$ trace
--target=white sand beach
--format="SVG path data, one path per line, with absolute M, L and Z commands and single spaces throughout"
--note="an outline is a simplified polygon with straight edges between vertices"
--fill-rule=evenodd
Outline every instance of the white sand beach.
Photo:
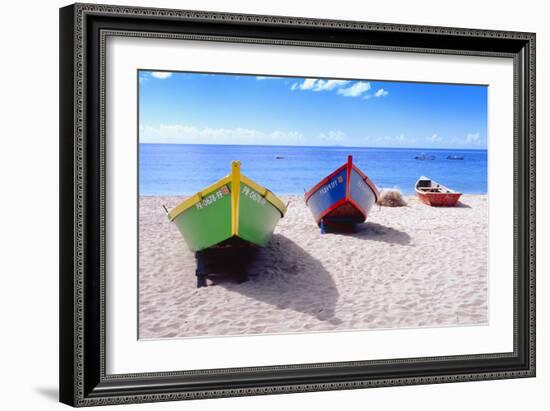
M 209 286 L 197 289 L 196 284 L 194 255 L 187 247 L 176 226 L 168 221 L 162 205 L 172 208 L 184 198 L 178 197 L 140 197 L 139 265 L 139 338 L 158 338 L 211 336 L 413 327 L 428 327 L 481 324 L 487 323 L 487 272 L 488 218 L 487 195 L 464 195 L 456 208 L 436 208 L 423 205 L 414 196 L 406 197 L 407 206 L 396 208 L 374 206 L 366 223 L 359 226 L 356 233 L 321 235 L 301 196 L 282 196 L 284 202 L 290 202 L 287 215 L 280 221 L 268 246 L 260 250 L 256 259 L 248 269 L 249 281 L 240 284 L 231 276 L 212 276 Z

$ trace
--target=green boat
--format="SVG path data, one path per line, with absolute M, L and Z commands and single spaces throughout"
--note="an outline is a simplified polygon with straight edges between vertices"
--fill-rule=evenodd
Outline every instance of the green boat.
M 174 222 L 181 233 L 190 249 L 195 252 L 222 245 L 243 242 L 250 243 L 264 247 L 269 241 L 276 225 L 286 212 L 286 207 L 282 201 L 270 191 L 240 173 L 240 161 L 232 161 L 231 173 L 208 187 L 185 200 L 171 210 L 168 214 L 170 221 Z

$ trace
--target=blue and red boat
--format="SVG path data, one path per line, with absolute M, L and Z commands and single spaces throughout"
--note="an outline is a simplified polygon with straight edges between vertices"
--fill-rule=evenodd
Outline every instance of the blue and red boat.
M 379 192 L 374 183 L 354 164 L 350 155 L 347 162 L 318 183 L 305 194 L 305 202 L 311 211 L 316 222 L 323 232 L 325 226 L 337 227 L 354 225 L 365 221 L 371 208 L 379 198 Z

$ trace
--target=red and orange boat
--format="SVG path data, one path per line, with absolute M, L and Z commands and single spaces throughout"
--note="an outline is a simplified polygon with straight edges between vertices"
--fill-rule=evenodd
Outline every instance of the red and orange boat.
M 324 230 L 325 224 L 334 226 L 355 224 L 364 222 L 372 206 L 379 199 L 379 192 L 375 185 L 352 161 L 352 156 L 350 155 L 347 162 L 323 179 L 305 194 L 305 201 L 318 225 Z
M 456 206 L 457 203 L 462 194 L 446 187 L 427 177 L 423 176 L 417 180 L 415 187 L 416 193 L 421 202 L 431 206 L 452 207 Z

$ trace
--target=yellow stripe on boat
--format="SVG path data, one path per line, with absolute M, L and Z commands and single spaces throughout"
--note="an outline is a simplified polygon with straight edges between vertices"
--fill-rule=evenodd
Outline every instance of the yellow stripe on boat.
M 241 175 L 240 172 L 240 161 L 232 161 L 231 178 L 231 189 L 232 211 L 232 235 L 238 235 L 239 211 L 240 184 Z
M 240 179 L 241 181 L 253 189 L 257 192 L 274 206 L 278 209 L 282 216 L 284 216 L 287 210 L 286 205 L 274 194 L 269 190 L 256 183 L 245 176 L 241 174 Z
M 172 221 L 179 215 L 199 202 L 205 197 L 212 192 L 230 183 L 231 181 L 231 175 L 228 175 L 199 192 L 188 198 L 179 204 L 168 213 L 168 218 Z
M 232 173 L 209 186 L 180 203 L 168 213 L 169 220 L 172 221 L 179 215 L 199 202 L 210 193 L 230 183 L 232 184 L 231 192 L 232 198 L 232 231 L 233 235 L 238 235 L 238 225 L 240 186 L 241 181 L 253 189 L 278 209 L 282 216 L 286 215 L 287 208 L 285 204 L 274 194 L 269 190 L 258 184 L 240 173 L 240 162 L 235 160 L 232 164 Z

